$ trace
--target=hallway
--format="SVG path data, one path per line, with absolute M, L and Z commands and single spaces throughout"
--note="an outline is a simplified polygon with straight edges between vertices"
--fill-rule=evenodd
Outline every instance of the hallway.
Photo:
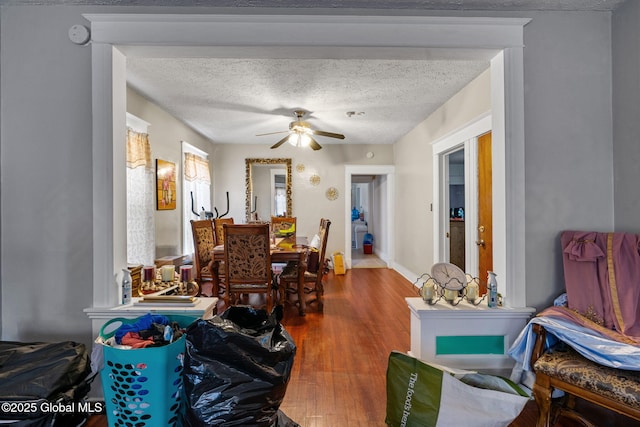
M 352 248 L 352 263 L 351 268 L 388 268 L 387 263 L 378 257 L 375 253 L 369 254 L 364 254 L 363 249 L 361 248 Z

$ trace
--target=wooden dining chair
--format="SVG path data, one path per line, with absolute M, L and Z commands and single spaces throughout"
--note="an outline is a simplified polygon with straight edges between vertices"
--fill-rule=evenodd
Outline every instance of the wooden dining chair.
M 234 219 L 231 217 L 228 218 L 214 218 L 213 221 L 215 229 L 215 244 L 216 246 L 224 244 L 224 231 L 223 224 L 234 224 Z
M 211 269 L 215 278 L 218 291 L 217 295 L 221 297 L 226 288 L 225 283 L 225 265 L 224 261 L 212 261 L 209 268 Z M 224 244 L 224 231 L 223 224 L 234 224 L 233 216 L 228 218 L 214 218 L 213 221 L 215 233 L 215 246 L 219 246 Z
M 205 220 L 190 220 L 192 230 L 194 249 L 194 255 L 195 279 L 200 287 L 202 293 L 206 295 L 210 293 L 215 297 L 218 293 L 216 281 L 214 273 L 211 269 L 212 253 L 215 243 L 215 235 L 213 223 L 209 218 Z M 207 291 L 210 287 L 211 291 Z
M 236 302 L 238 295 L 256 293 L 265 294 L 267 313 L 272 311 L 274 289 L 272 283 L 271 257 L 270 250 L 270 232 L 268 224 L 224 224 L 224 252 L 226 292 L 224 296 L 225 306 L 228 307 Z
M 298 299 L 294 302 L 298 305 L 300 315 L 305 315 L 304 305 L 316 302 L 319 313 L 323 311 L 323 296 L 324 292 L 323 281 L 324 275 L 328 272 L 327 263 L 325 259 L 328 238 L 331 221 L 323 218 L 320 221 L 318 236 L 320 237 L 320 245 L 317 251 L 312 248 L 307 252 L 306 261 L 306 268 L 304 271 L 304 289 L 298 290 L 298 276 L 300 269 L 292 265 L 287 265 L 279 277 L 279 287 L 280 303 L 284 303 L 291 295 L 297 295 Z M 304 304 L 301 304 L 301 298 L 307 298 L 307 295 L 312 295 L 311 299 L 305 299 Z

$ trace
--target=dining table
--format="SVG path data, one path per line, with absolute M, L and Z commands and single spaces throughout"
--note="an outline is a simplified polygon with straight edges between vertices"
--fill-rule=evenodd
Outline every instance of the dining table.
M 294 244 L 291 244 L 290 239 L 283 239 L 277 238 L 271 246 L 270 256 L 272 264 L 286 264 L 293 261 L 297 263 L 298 271 L 298 283 L 297 290 L 299 302 L 299 312 L 301 316 L 305 315 L 306 309 L 304 287 L 304 275 L 306 267 L 306 256 L 308 249 L 308 239 L 303 236 L 297 236 Z M 210 269 L 214 275 L 215 289 L 219 289 L 219 266 L 220 262 L 224 261 L 224 245 L 217 245 L 213 248 Z

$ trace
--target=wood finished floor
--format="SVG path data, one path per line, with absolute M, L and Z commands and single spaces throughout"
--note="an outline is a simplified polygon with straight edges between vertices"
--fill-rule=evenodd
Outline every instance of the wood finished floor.
M 410 283 L 392 269 L 349 269 L 346 275 L 335 276 L 331 272 L 325 281 L 325 313 L 318 313 L 314 306 L 309 307 L 306 317 L 298 316 L 296 307 L 286 305 L 283 323 L 297 345 L 297 352 L 285 398 L 280 407 L 285 414 L 303 427 L 366 427 L 385 426 L 386 384 L 385 377 L 389 353 L 394 350 L 407 351 L 410 347 L 410 317 L 404 297 L 417 295 Z M 582 403 L 580 409 L 590 413 L 597 426 L 638 426 L 635 422 L 608 412 L 594 409 Z M 510 427 L 531 427 L 536 425 L 537 408 L 532 400 Z M 90 419 L 86 427 L 108 427 L 106 415 L 94 415 Z M 560 419 L 555 427 L 572 427 L 580 425 L 570 420 Z M 225 309 L 221 302 L 219 312 Z

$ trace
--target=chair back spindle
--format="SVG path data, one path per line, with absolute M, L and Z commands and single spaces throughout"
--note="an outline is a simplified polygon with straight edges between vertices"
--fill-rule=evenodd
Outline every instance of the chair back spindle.
M 270 313 L 273 306 L 273 295 L 270 246 L 270 232 L 268 224 L 224 224 L 224 239 L 225 285 L 226 283 L 225 304 L 228 308 L 233 302 L 231 298 L 243 294 L 260 293 L 266 295 L 266 310 Z

